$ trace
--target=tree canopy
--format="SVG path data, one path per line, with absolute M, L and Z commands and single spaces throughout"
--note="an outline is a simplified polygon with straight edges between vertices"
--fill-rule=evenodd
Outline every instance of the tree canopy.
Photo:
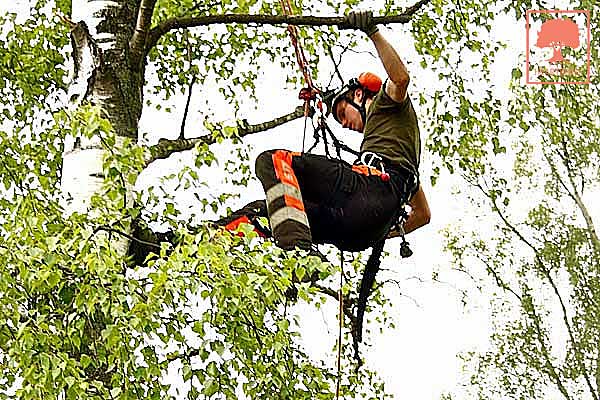
M 281 66 L 289 84 L 280 91 L 294 96 L 302 85 L 283 24 L 296 23 L 310 61 L 310 68 L 323 85 L 333 87 L 345 54 L 357 48 L 361 36 L 341 34 L 344 13 L 356 7 L 372 7 L 371 3 L 319 1 L 293 3 L 294 15 L 284 16 L 278 2 L 135 0 L 73 2 L 38 0 L 22 12 L 0 16 L 0 179 L 0 258 L 0 397 L 32 399 L 49 398 L 132 399 L 182 397 L 334 399 L 338 373 L 332 360 L 313 361 L 298 341 L 297 312 L 285 294 L 293 279 L 318 270 L 324 285 L 299 284 L 298 297 L 315 308 L 335 299 L 340 268 L 297 253 L 282 251 L 248 231 L 244 237 L 230 235 L 182 214 L 169 191 L 172 183 L 196 194 L 200 208 L 222 212 L 229 193 L 208 197 L 203 190 L 202 168 L 219 161 L 211 146 L 216 142 L 231 141 L 240 161 L 227 167 L 231 183 L 244 186 L 251 180 L 249 162 L 241 145 L 245 137 L 300 117 L 303 109 L 260 121 L 247 117 L 260 101 L 255 82 L 268 65 Z M 447 246 L 454 259 L 453 270 L 469 272 L 476 286 L 488 289 L 495 325 L 488 353 L 464 354 L 472 398 L 545 398 L 556 393 L 566 399 L 598 399 L 600 383 L 600 308 L 600 246 L 587 192 L 599 189 L 598 47 L 592 46 L 592 84 L 568 86 L 526 86 L 522 81 L 524 60 L 515 60 L 509 99 L 500 97 L 493 87 L 493 63 L 504 62 L 503 44 L 492 34 L 496 18 L 504 14 L 522 22 L 526 10 L 544 7 L 536 1 L 463 1 L 431 0 L 407 4 L 390 1 L 377 3 L 374 12 L 382 23 L 399 23 L 413 37 L 421 66 L 439 78 L 434 90 L 416 93 L 432 166 L 431 183 L 451 173 L 461 176 L 482 222 L 495 228 L 489 238 L 473 225 L 447 231 Z M 178 125 L 156 144 L 144 141 L 138 125 L 143 112 L 164 107 L 175 95 L 202 97 L 203 133 L 190 135 Z M 341 379 L 343 398 L 385 398 L 390 396 L 377 372 L 364 367 L 355 373 L 346 327 Z M 141 172 L 157 160 L 191 150 L 194 162 L 148 190 L 134 190 Z M 346 266 L 346 323 L 347 328 L 362 266 L 359 256 Z M 371 319 L 390 326 L 385 294 L 378 286 L 369 305 Z M 176 368 L 184 383 L 179 392 L 163 380 L 169 368 Z M 222 99 L 230 105 L 231 114 L 222 119 L 213 105 Z M 575 9 L 593 9 L 591 0 L 572 3 Z M 592 32 L 598 32 L 598 14 L 592 13 Z M 563 342 L 554 340 L 555 332 L 566 332 Z M 156 232 L 160 224 L 169 231 Z

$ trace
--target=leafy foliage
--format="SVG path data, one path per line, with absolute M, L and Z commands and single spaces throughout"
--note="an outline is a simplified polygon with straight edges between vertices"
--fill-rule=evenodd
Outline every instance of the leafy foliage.
M 267 398 L 276 392 L 287 398 L 332 399 L 337 376 L 331 363 L 312 361 L 298 343 L 297 311 L 292 309 L 285 294 L 294 275 L 300 278 L 319 268 L 324 279 L 336 272 L 334 268 L 300 254 L 287 253 L 257 240 L 249 230 L 244 239 L 204 226 L 179 230 L 172 245 L 162 243 L 143 264 L 137 265 L 118 251 L 113 241 L 131 232 L 131 221 L 145 215 L 144 206 L 152 204 L 140 194 L 129 192 L 149 157 L 145 149 L 126 140 L 120 142 L 107 119 L 112 111 L 81 104 L 74 112 L 65 110 L 68 34 L 64 23 L 40 2 L 25 21 L 11 14 L 3 22 L 3 45 L 7 50 L 0 68 L 2 76 L 2 123 L 8 132 L 1 131 L 2 167 L 0 174 L 4 187 L 1 199 L 0 255 L 3 260 L 0 270 L 0 315 L 4 323 L 0 329 L 0 397 L 5 398 L 88 398 L 93 399 L 164 398 L 177 395 L 165 379 L 170 368 L 176 368 L 185 384 L 181 388 L 189 397 L 220 398 Z M 191 32 L 186 38 L 176 32 L 165 37 L 155 58 L 159 85 L 167 97 L 190 84 L 190 77 L 196 73 L 201 84 L 207 76 L 217 76 L 226 97 L 235 95 L 231 88 L 252 90 L 255 72 L 239 72 L 231 61 L 251 48 L 274 59 L 284 47 L 272 44 L 285 36 L 283 29 L 271 34 L 247 27 L 225 28 L 229 35 L 204 38 Z M 66 138 L 98 139 L 105 152 L 102 171 L 104 184 L 90 199 L 88 212 L 67 214 L 60 185 L 63 147 Z M 374 373 L 366 369 L 355 375 L 351 361 L 345 361 L 342 391 L 349 398 L 385 397 L 383 384 Z M 161 218 L 175 226 L 181 222 L 177 208 L 164 196 L 149 196 L 165 205 L 161 216 L 151 214 L 151 223 Z M 217 141 L 235 139 L 235 128 L 206 121 L 206 128 L 217 135 Z M 197 169 L 187 167 L 174 177 L 180 185 L 201 185 Z M 323 295 L 303 283 L 298 297 L 316 307 L 324 302 Z M 209 147 L 198 147 L 196 168 L 216 160 Z M 247 184 L 248 167 L 239 175 L 237 165 L 226 165 L 234 184 Z M 160 3 L 156 17 L 168 17 L 176 5 Z M 221 196 L 213 200 L 202 199 L 205 206 L 217 208 L 225 199 Z M 202 53 L 203 44 L 213 50 L 216 42 L 224 47 L 223 51 Z M 250 5 L 231 8 L 225 5 L 221 11 L 246 11 Z M 202 69 L 190 67 L 189 59 L 203 61 Z M 345 359 L 350 360 L 350 347 L 344 347 Z M 258 47 L 257 34 L 265 40 Z
M 164 398 L 176 395 L 164 380 L 171 367 L 183 378 L 182 394 L 194 398 L 265 398 L 334 398 L 336 371 L 330 363 L 311 360 L 299 344 L 297 314 L 285 296 L 294 276 L 301 277 L 318 270 L 324 280 L 340 271 L 301 254 L 287 253 L 257 240 L 248 228 L 243 239 L 203 225 L 192 228 L 166 195 L 135 193 L 134 204 L 128 196 L 148 157 L 147 150 L 128 141 L 121 144 L 107 119 L 128 110 L 101 110 L 87 104 L 67 113 L 65 106 L 69 43 L 66 25 L 54 13 L 53 3 L 37 2 L 26 19 L 12 15 L 2 17 L 0 68 L 0 178 L 4 186 L 0 200 L 0 318 L 0 395 L 6 398 L 34 399 L 45 398 Z M 421 106 L 432 123 L 426 147 L 436 156 L 433 181 L 446 170 L 460 174 L 475 189 L 474 204 L 484 204 L 480 215 L 495 231 L 487 238 L 483 232 L 447 232 L 448 247 L 456 259 L 455 267 L 480 276 L 482 286 L 491 290 L 495 322 L 491 349 L 485 354 L 465 354 L 465 362 L 475 364 L 469 383 L 476 398 L 546 398 L 555 391 L 566 398 L 598 398 L 600 247 L 583 191 L 597 188 L 600 177 L 598 116 L 589 112 L 598 106 L 598 48 L 592 46 L 592 86 L 523 86 L 521 69 L 513 69 L 512 97 L 506 102 L 490 86 L 481 90 L 481 82 L 492 82 L 492 68 L 504 48 L 491 34 L 495 17 L 504 11 L 521 19 L 526 10 L 542 6 L 536 1 L 435 1 L 410 24 L 422 65 L 436 72 L 439 86 L 431 93 L 421 95 Z M 230 104 L 238 121 L 256 104 L 255 81 L 270 65 L 279 63 L 290 84 L 299 84 L 293 52 L 281 27 L 227 25 L 168 32 L 148 54 L 147 84 L 138 90 L 168 98 L 187 91 L 194 79 L 204 89 L 213 85 Z M 104 185 L 91 198 L 89 212 L 65 214 L 60 189 L 63 144 L 66 137 L 100 138 L 106 154 L 103 164 Z M 278 1 L 201 2 L 158 0 L 152 22 L 154 26 L 172 18 L 229 13 L 280 14 Z M 114 239 L 130 233 L 132 220 L 142 217 L 149 223 L 162 219 L 179 228 L 170 244 L 160 244 L 144 263 L 136 264 L 115 249 Z M 344 345 L 342 389 L 345 398 L 386 398 L 385 389 L 377 375 L 365 368 L 355 375 L 348 346 Z M 314 70 L 330 46 L 337 55 L 355 44 L 341 40 L 335 29 L 299 28 Z M 360 3 L 352 0 L 341 2 L 296 2 L 294 11 L 309 14 L 340 14 Z M 370 304 L 375 320 L 385 326 L 391 325 L 383 292 L 376 290 Z M 223 140 L 235 139 L 235 126 L 207 118 L 205 128 Z M 172 177 L 180 185 L 202 185 L 198 170 L 188 166 Z M 315 308 L 325 301 L 316 290 L 303 283 L 298 296 Z M 349 293 L 356 286 L 361 264 L 355 259 L 342 291 Z M 207 146 L 197 148 L 196 169 L 217 159 Z M 386 1 L 375 14 L 390 15 L 400 11 L 396 2 Z M 201 206 L 217 209 L 226 197 L 219 195 L 215 199 L 199 198 Z M 533 200 L 524 213 L 515 198 L 519 194 Z M 154 202 L 165 205 L 160 215 L 146 210 Z M 68 14 L 72 4 L 60 0 L 54 7 Z M 247 165 L 240 175 L 229 178 L 247 184 Z M 592 32 L 598 32 L 598 16 L 592 13 Z M 592 9 L 592 1 L 581 1 L 577 8 Z M 210 118 L 212 97 L 203 93 Z M 127 79 L 128 69 L 123 67 L 118 79 Z M 556 345 L 557 332 L 566 338 Z
M 427 146 L 437 157 L 437 174 L 444 169 L 460 174 L 475 192 L 471 197 L 479 215 L 479 225 L 460 232 L 447 230 L 447 247 L 454 256 L 456 268 L 477 277 L 477 283 L 494 295 L 490 301 L 493 310 L 494 326 L 490 350 L 483 354 L 465 354 L 465 360 L 473 366 L 469 383 L 476 398 L 542 399 L 552 397 L 597 399 L 600 332 L 598 324 L 600 246 L 588 196 L 599 189 L 600 160 L 597 146 L 600 120 L 593 111 L 600 98 L 597 87 L 598 49 L 592 45 L 592 85 L 525 85 L 520 64 L 513 69 L 512 94 L 508 99 L 499 98 L 492 86 L 478 94 L 475 83 L 481 79 L 491 83 L 490 67 L 502 46 L 489 36 L 491 15 L 503 11 L 511 12 L 519 18 L 528 9 L 545 8 L 535 2 L 463 2 L 454 6 L 442 0 L 446 13 L 422 15 L 423 22 L 415 27 L 419 49 L 425 60 L 433 61 L 445 80 L 442 88 L 423 100 L 429 114 L 438 116 Z M 481 74 L 463 74 L 465 66 L 455 54 L 467 52 L 467 48 L 478 51 L 472 66 L 479 68 Z M 591 9 L 593 3 L 584 1 L 572 5 L 574 9 Z M 598 16 L 592 16 L 592 33 L 599 23 Z M 489 234 L 478 228 L 484 224 L 493 228 Z M 444 49 L 438 46 L 445 41 L 449 44 Z M 468 27 L 468 21 L 476 22 L 476 26 Z
M 292 276 L 310 275 L 317 267 L 324 278 L 336 271 L 329 265 L 322 265 L 318 259 L 283 252 L 269 243 L 258 241 L 249 226 L 243 238 L 205 227 L 193 233 L 183 230 L 178 233 L 176 246 L 164 244 L 142 265 L 133 265 L 111 246 L 111 235 L 121 235 L 127 231 L 127 215 L 138 211 L 125 205 L 125 183 L 136 177 L 143 163 L 144 150 L 136 146 L 114 147 L 114 134 L 97 108 L 80 107 L 76 114 L 58 117 L 55 130 L 75 136 L 99 136 L 110 151 L 104 163 L 105 184 L 93 197 L 90 212 L 66 217 L 58 199 L 48 197 L 49 186 L 45 186 L 14 192 L 10 206 L 5 202 L 0 250 L 3 259 L 1 311 L 5 323 L 0 330 L 1 342 L 0 357 L 3 376 L 0 387 L 8 398 L 43 398 L 54 397 L 103 399 L 108 398 L 164 398 L 169 388 L 163 379 L 169 365 L 178 364 L 190 397 L 219 395 L 225 398 L 237 398 L 241 392 L 252 398 L 264 398 L 275 392 L 289 398 L 332 399 L 335 374 L 326 364 L 312 362 L 297 343 L 297 317 L 289 307 L 285 292 L 292 283 Z M 360 389 L 369 381 L 378 392 L 383 389 L 371 372 L 365 371 L 345 384 L 345 390 L 361 399 L 368 394 Z M 323 301 L 314 289 L 303 283 L 299 291 L 300 298 L 310 303 Z

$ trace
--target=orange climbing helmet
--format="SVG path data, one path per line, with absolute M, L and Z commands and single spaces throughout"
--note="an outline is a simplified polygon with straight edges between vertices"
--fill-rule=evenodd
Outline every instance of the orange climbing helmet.
M 335 94 L 331 109 L 330 111 L 336 121 L 340 122 L 335 111 L 338 104 L 343 100 L 357 108 L 361 115 L 364 123 L 366 119 L 366 110 L 365 105 L 366 99 L 372 97 L 379 92 L 382 86 L 382 81 L 380 77 L 373 73 L 369 72 L 363 72 L 357 78 L 353 78 Z M 354 102 L 352 95 L 356 89 L 361 89 L 365 92 L 366 96 L 363 96 L 362 104 L 359 105 Z

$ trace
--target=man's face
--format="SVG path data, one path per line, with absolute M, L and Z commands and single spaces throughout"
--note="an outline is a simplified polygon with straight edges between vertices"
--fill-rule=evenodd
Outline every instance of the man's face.
M 363 123 L 361 115 L 359 111 L 356 107 L 344 100 L 339 102 L 335 111 L 338 118 L 343 127 L 359 132 L 363 132 Z M 359 105 L 362 100 L 362 91 L 356 90 L 354 98 L 354 102 Z

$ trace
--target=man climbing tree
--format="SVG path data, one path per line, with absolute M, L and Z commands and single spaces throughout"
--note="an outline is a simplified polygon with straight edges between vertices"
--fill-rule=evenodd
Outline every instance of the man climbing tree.
M 346 20 L 348 27 L 363 30 L 373 42 L 388 75 L 385 85 L 375 74 L 365 73 L 345 85 L 335 98 L 332 107 L 333 116 L 343 127 L 364 133 L 360 156 L 353 167 L 344 161 L 313 154 L 292 152 L 285 150 L 271 150 L 261 153 L 256 160 L 256 172 L 265 190 L 267 208 L 272 234 L 277 244 L 284 249 L 310 249 L 312 243 L 330 243 L 343 250 L 358 251 L 370 247 L 384 239 L 399 215 L 399 210 L 408 200 L 411 210 L 403 227 L 406 234 L 428 223 L 430 210 L 418 177 L 420 149 L 419 129 L 414 109 L 407 93 L 409 74 L 398 54 L 372 22 L 372 11 L 350 12 Z M 260 203 L 255 202 L 245 207 L 243 212 L 261 214 Z M 231 218 L 223 221 L 231 222 Z
M 364 73 L 352 80 L 339 91 L 332 102 L 331 111 L 334 117 L 343 127 L 365 133 L 359 157 L 353 166 L 342 160 L 306 153 L 298 153 L 285 150 L 268 150 L 257 156 L 256 171 L 266 193 L 266 203 L 254 202 L 220 222 L 229 229 L 235 229 L 240 222 L 253 222 L 259 234 L 265 234 L 254 217 L 268 214 L 273 238 L 279 247 L 289 250 L 296 248 L 305 250 L 324 259 L 311 245 L 325 243 L 333 244 L 341 250 L 358 251 L 373 247 L 359 287 L 356 317 L 353 321 L 353 333 L 355 358 L 360 366 L 358 343 L 362 341 L 362 327 L 365 310 L 379 267 L 385 240 L 398 219 L 402 217 L 401 236 L 429 223 L 431 213 L 423 190 L 419 182 L 420 135 L 416 115 L 407 91 L 410 79 L 407 69 L 397 53 L 372 21 L 372 11 L 350 12 L 346 19 L 346 26 L 364 31 L 374 44 L 388 76 L 384 84 L 379 77 L 371 73 Z M 407 247 L 400 253 L 405 257 L 411 254 Z M 407 216 L 403 211 L 408 202 L 411 209 Z M 305 279 L 316 280 L 315 275 Z

